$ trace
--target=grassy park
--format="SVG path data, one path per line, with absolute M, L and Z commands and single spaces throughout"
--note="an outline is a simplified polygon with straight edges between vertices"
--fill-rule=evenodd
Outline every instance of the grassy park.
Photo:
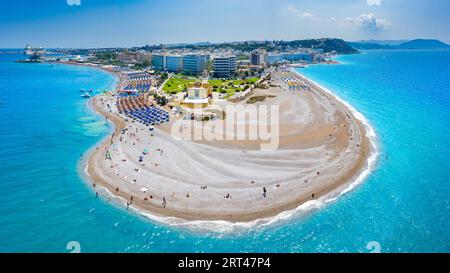
M 260 79 L 256 77 L 252 78 L 242 79 L 213 79 L 209 81 L 213 88 L 213 92 L 219 92 L 228 96 L 232 96 L 236 92 L 240 92 L 245 90 Z M 167 93 L 173 94 L 181 92 L 186 91 L 188 84 L 194 82 L 199 79 L 193 78 L 174 77 L 169 79 L 163 87 L 163 91 Z
M 172 77 L 167 81 L 163 87 L 163 91 L 170 94 L 173 94 L 181 92 L 186 91 L 187 87 L 188 84 L 196 81 L 196 79 L 194 78 L 186 78 Z

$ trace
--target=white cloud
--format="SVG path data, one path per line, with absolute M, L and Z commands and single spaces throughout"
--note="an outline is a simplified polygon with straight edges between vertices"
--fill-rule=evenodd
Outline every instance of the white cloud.
M 300 11 L 296 8 L 292 6 L 288 6 L 290 7 L 285 8 L 286 11 L 290 13 L 299 14 Z
M 367 4 L 370 6 L 380 6 L 381 4 L 381 0 L 366 0 Z
M 296 7 L 290 6 L 284 9 L 284 10 L 289 13 L 298 17 L 302 19 L 316 20 L 316 21 L 320 19 L 313 14 L 309 12 L 305 12 L 303 13 L 298 9 Z
M 66 2 L 69 6 L 73 6 L 75 5 L 80 6 L 81 4 L 81 0 L 66 0 Z
M 370 29 L 383 29 L 389 26 L 390 26 L 390 24 L 387 20 L 383 19 L 377 19 L 373 13 L 370 13 L 366 14 L 361 14 L 359 17 L 359 21 L 362 27 Z
M 301 18 L 312 19 L 314 18 L 314 15 L 308 12 L 306 12 L 300 15 Z
M 352 26 L 350 25 L 358 26 L 365 29 L 370 30 L 379 30 L 384 29 L 390 26 L 391 24 L 390 22 L 385 19 L 377 18 L 376 17 L 373 13 L 369 13 L 365 14 L 362 14 L 357 18 L 348 17 L 341 20 L 340 21 L 341 25 L 346 26 Z
M 342 25 L 351 25 L 356 23 L 356 20 L 354 18 L 348 17 L 346 18 L 345 18 L 341 21 Z

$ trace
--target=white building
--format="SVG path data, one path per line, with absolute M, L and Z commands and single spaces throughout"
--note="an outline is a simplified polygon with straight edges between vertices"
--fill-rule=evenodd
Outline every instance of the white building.
M 236 74 L 237 66 L 237 60 L 236 56 L 232 55 L 228 55 L 230 56 L 221 56 L 215 57 L 213 61 L 214 69 L 214 76 L 220 78 L 227 78 L 231 77 Z
M 255 50 L 250 53 L 250 64 L 253 65 L 258 66 L 262 66 L 266 64 L 267 62 L 267 52 L 264 50 L 258 49 L 260 50 Z
M 148 53 L 144 51 L 129 51 L 125 50 L 127 51 L 119 52 L 117 55 L 119 61 L 126 63 L 137 63 L 147 61 L 147 62 L 151 62 L 151 54 Z

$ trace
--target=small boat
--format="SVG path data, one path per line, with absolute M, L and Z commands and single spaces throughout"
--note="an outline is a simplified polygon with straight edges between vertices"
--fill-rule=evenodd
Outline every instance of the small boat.
M 90 88 L 89 93 L 92 93 L 94 91 L 91 89 Z
M 81 97 L 85 98 L 89 98 L 92 96 L 88 93 L 85 93 L 81 95 Z
M 85 93 L 86 91 L 84 89 L 80 89 L 79 92 Z

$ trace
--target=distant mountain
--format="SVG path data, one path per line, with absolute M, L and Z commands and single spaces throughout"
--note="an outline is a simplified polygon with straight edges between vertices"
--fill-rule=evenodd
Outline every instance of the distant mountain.
M 348 43 L 341 39 L 333 38 L 321 38 L 319 39 L 293 40 L 294 41 L 275 41 L 276 49 L 282 51 L 291 48 L 297 48 L 301 47 L 306 48 L 319 48 L 323 50 L 323 52 L 334 52 L 338 54 L 354 54 L 360 52 L 348 44 Z M 281 46 L 281 48 L 276 48 Z
M 355 43 L 367 44 L 371 44 L 388 45 L 399 45 L 406 42 L 411 41 L 409 40 L 379 40 L 369 39 L 371 40 L 367 40 L 355 41 Z
M 398 44 L 384 44 L 380 43 L 381 41 L 372 40 L 370 41 L 348 42 L 347 43 L 354 48 L 361 50 L 380 49 L 450 49 L 450 45 L 435 39 L 416 39 L 404 42 Z
M 206 46 L 210 45 L 212 43 L 208 42 L 198 42 L 196 43 L 195 44 L 195 45 Z
M 408 42 L 403 43 L 399 45 L 401 48 L 408 49 L 439 49 L 450 48 L 450 45 L 447 44 L 438 40 L 432 39 L 416 39 Z
M 364 43 L 358 42 L 347 42 L 347 44 L 354 48 L 358 50 L 362 50 L 379 49 L 388 49 L 392 47 L 393 46 L 388 45 L 384 45 L 376 43 L 370 43 L 362 42 Z

